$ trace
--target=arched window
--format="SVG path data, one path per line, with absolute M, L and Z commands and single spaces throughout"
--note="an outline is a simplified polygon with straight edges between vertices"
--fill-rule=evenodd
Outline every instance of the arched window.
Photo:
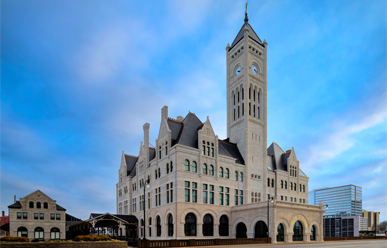
M 246 225 L 242 222 L 238 223 L 238 224 L 236 228 L 236 238 L 247 238 L 247 230 Z
M 220 218 L 219 225 L 219 236 L 229 236 L 229 221 L 227 216 L 226 215 L 222 215 Z
M 274 179 L 272 179 L 271 183 L 271 187 L 274 187 Z
M 293 241 L 303 241 L 303 229 L 302 225 L 300 221 L 297 221 L 294 225 L 293 230 L 294 234 L 293 232 Z
M 316 227 L 313 225 L 312 224 L 311 231 L 310 240 L 312 241 L 316 241 Z
M 225 178 L 229 178 L 229 170 L 227 167 L 225 170 Z
M 184 167 L 185 171 L 190 171 L 190 165 L 188 160 L 185 160 L 184 163 Z
M 48 209 L 48 204 L 49 203 L 45 202 L 44 202 L 43 206 L 44 204 L 44 209 Z
M 158 168 L 158 178 L 162 177 L 161 176 L 160 168 Z
M 168 236 L 173 236 L 174 232 L 173 218 L 172 214 L 169 214 L 168 219 Z
M 208 173 L 207 170 L 207 164 L 204 163 L 203 165 L 202 172 L 203 174 L 207 174 Z
M 303 185 L 299 184 L 299 189 L 301 193 L 302 191 L 302 186 Z
M 141 237 L 144 237 L 144 221 L 142 218 L 140 221 L 141 235 Z
M 196 227 L 197 229 L 196 216 L 192 213 L 188 213 L 185 218 L 185 224 L 184 226 L 185 236 L 196 236 Z
M 305 185 L 303 185 L 303 192 L 305 192 Z
M 166 171 L 168 175 L 169 172 L 169 163 L 167 163 L 166 166 Z
M 157 168 L 155 171 L 155 179 L 159 178 L 158 177 Z
M 148 221 L 149 223 L 148 227 L 149 225 L 149 237 L 153 236 L 152 235 L 152 231 L 151 227 L 152 223 L 152 218 L 150 217 Z
M 34 231 L 34 238 L 37 239 L 44 239 L 44 229 L 40 227 L 36 227 Z
M 210 214 L 206 214 L 203 218 L 203 236 L 213 236 L 213 218 Z
M 266 223 L 262 221 L 258 221 L 255 226 L 255 232 L 254 237 L 257 238 L 264 238 L 268 237 L 267 235 L 268 229 Z
M 60 239 L 60 230 L 57 228 L 52 228 L 50 232 L 50 239 L 55 240 L 53 239 L 58 239 L 56 240 Z
M 267 186 L 270 187 L 270 178 L 268 178 L 267 181 Z
M 235 180 L 238 181 L 238 173 L 239 175 L 238 171 L 235 171 Z
M 29 208 L 34 208 L 34 204 L 31 200 L 29 203 Z
M 284 183 L 282 179 L 281 181 L 281 188 L 285 187 L 284 186 Z
M 195 172 L 196 174 L 197 170 L 197 163 L 194 161 L 193 161 L 191 166 L 192 172 Z
M 210 165 L 209 170 L 209 175 L 213 176 L 214 174 L 214 166 L 212 165 Z
M 161 220 L 160 216 L 157 216 L 156 218 L 156 222 L 157 236 L 160 237 L 161 235 Z
M 173 172 L 173 162 L 171 160 L 170 165 L 170 172 Z
M 28 237 L 28 232 L 27 228 L 23 227 L 19 227 L 17 230 L 17 236 L 20 237 Z
M 277 238 L 277 242 L 280 241 L 284 241 L 284 226 L 281 224 L 279 224 L 277 228 L 277 233 L 278 231 Z
M 292 191 L 293 189 L 293 183 L 292 182 L 290 183 L 291 189 Z
M 243 182 L 243 172 L 240 172 L 240 182 Z
M 223 177 L 223 167 L 220 167 L 219 170 L 219 177 Z
M 285 181 L 285 189 L 287 189 L 287 181 Z
M 36 206 L 38 207 L 36 208 L 41 208 L 41 203 L 39 202 L 37 202 Z

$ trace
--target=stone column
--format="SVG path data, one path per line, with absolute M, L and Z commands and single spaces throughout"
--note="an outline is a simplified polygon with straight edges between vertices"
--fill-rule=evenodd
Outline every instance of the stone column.
M 284 234 L 285 238 L 285 242 L 293 242 L 292 238 L 293 234 L 292 232 L 288 232 Z
M 309 242 L 310 241 L 310 237 L 311 233 L 309 230 L 309 232 L 305 232 L 304 235 L 304 240 L 303 238 L 304 242 Z
M 252 231 L 248 232 L 247 233 L 247 238 L 254 238 L 254 232 L 250 232 Z

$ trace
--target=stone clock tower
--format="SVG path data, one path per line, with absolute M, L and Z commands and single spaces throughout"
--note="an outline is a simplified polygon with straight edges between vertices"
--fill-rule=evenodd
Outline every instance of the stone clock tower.
M 267 43 L 264 39 L 263 43 L 248 22 L 248 17 L 246 12 L 243 26 L 230 47 L 229 43 L 226 48 L 227 58 L 227 132 L 230 142 L 236 143 L 244 159 L 246 180 L 247 185 L 245 194 L 249 194 L 253 191 L 259 191 L 266 195 L 266 187 L 264 187 L 266 178 L 267 142 Z M 250 197 L 247 198 L 250 203 Z

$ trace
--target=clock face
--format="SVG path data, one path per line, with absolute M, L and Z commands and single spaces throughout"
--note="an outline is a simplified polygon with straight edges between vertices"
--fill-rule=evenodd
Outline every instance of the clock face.
M 258 69 L 256 65 L 252 65 L 251 68 L 252 72 L 256 75 L 258 74 Z
M 236 77 L 240 75 L 241 71 L 241 66 L 238 66 L 235 71 L 235 75 Z

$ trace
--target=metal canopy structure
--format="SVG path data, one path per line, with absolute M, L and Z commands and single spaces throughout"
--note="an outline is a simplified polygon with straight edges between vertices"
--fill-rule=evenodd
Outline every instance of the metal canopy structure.
M 126 237 L 137 238 L 137 234 L 138 220 L 135 216 L 131 215 L 117 215 L 108 213 L 100 214 L 92 213 L 89 220 L 84 221 L 91 225 L 92 229 L 97 230 L 98 234 L 100 229 L 106 228 L 110 228 L 116 236 L 124 236 Z

